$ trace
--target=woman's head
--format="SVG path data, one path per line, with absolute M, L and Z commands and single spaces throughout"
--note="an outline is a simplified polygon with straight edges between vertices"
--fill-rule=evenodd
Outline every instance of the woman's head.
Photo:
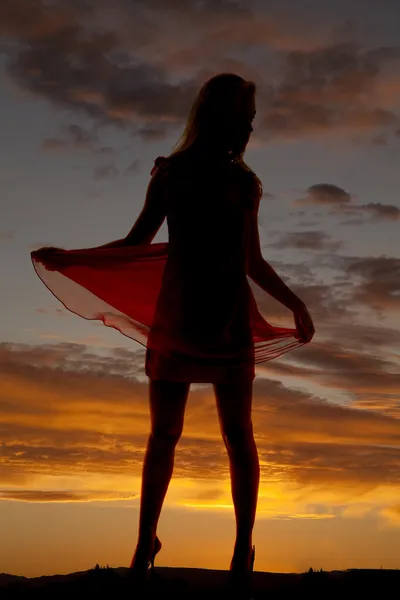
M 174 153 L 196 148 L 226 156 L 233 160 L 241 160 L 252 131 L 252 123 L 255 113 L 255 84 L 235 74 L 227 73 L 221 73 L 206 81 L 198 93 L 191 108 L 186 126 L 180 142 Z

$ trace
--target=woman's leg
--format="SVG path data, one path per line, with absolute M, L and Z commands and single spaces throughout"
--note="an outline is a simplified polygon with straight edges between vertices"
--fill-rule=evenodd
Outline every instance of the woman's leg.
M 236 540 L 234 552 L 235 559 L 247 558 L 252 546 L 252 536 L 257 506 L 259 482 L 259 464 L 257 448 L 254 440 L 251 413 L 253 380 L 249 380 L 239 383 L 235 382 L 219 384 L 214 384 L 214 388 L 221 431 L 228 455 L 230 467 L 232 498 L 234 505 L 236 524 Z
M 131 563 L 131 567 L 136 566 L 138 562 L 145 564 L 153 547 L 157 526 L 163 503 L 173 471 L 175 448 L 180 438 L 183 429 L 185 408 L 191 383 L 149 379 L 149 391 L 151 426 L 143 466 L 138 539 L 136 550 Z

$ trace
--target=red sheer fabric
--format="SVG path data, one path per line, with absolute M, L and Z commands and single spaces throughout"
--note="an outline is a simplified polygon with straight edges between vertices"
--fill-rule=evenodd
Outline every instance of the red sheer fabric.
M 198 184 L 198 192 L 187 198 L 187 184 L 197 173 L 187 171 L 186 183 L 177 187 L 168 198 L 167 218 L 170 242 L 111 248 L 57 251 L 46 257 L 41 251 L 32 252 L 31 256 L 36 273 L 52 293 L 72 312 L 87 319 L 98 319 L 146 347 L 146 373 L 152 377 L 194 381 L 216 381 L 238 372 L 254 374 L 254 364 L 273 359 L 304 344 L 297 339 L 296 329 L 274 326 L 268 323 L 260 313 L 246 274 L 245 254 L 251 209 L 239 201 L 228 204 L 216 199 L 232 197 L 232 189 L 223 191 L 212 177 L 216 192 L 204 197 L 206 181 Z

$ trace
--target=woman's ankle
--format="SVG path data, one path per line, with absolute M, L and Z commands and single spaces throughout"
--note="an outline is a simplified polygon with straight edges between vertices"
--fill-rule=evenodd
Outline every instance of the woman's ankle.
M 251 536 L 241 537 L 237 537 L 235 542 L 234 549 L 234 553 L 242 554 L 243 553 L 250 552 L 252 548 L 252 536 L 250 535 Z
M 252 547 L 251 542 L 236 542 L 230 566 L 230 570 L 247 571 L 249 570 L 251 561 Z
M 155 540 L 155 535 L 142 535 L 138 540 L 136 546 L 133 557 L 131 563 L 131 567 L 134 563 L 137 564 L 146 564 L 150 558 L 154 548 Z

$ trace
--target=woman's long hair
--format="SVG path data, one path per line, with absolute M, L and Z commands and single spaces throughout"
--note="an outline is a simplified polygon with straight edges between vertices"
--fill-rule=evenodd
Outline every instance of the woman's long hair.
M 236 119 L 240 118 L 240 111 L 246 97 L 254 95 L 256 90 L 255 83 L 245 80 L 236 74 L 228 73 L 220 73 L 205 82 L 198 93 L 192 105 L 184 131 L 169 157 L 184 155 L 206 140 L 209 144 L 222 142 L 233 128 Z M 241 150 L 231 152 L 229 160 L 239 165 L 243 171 L 252 175 L 252 182 L 255 187 L 254 193 L 262 196 L 262 185 L 261 181 L 245 162 L 243 158 L 245 147 Z

